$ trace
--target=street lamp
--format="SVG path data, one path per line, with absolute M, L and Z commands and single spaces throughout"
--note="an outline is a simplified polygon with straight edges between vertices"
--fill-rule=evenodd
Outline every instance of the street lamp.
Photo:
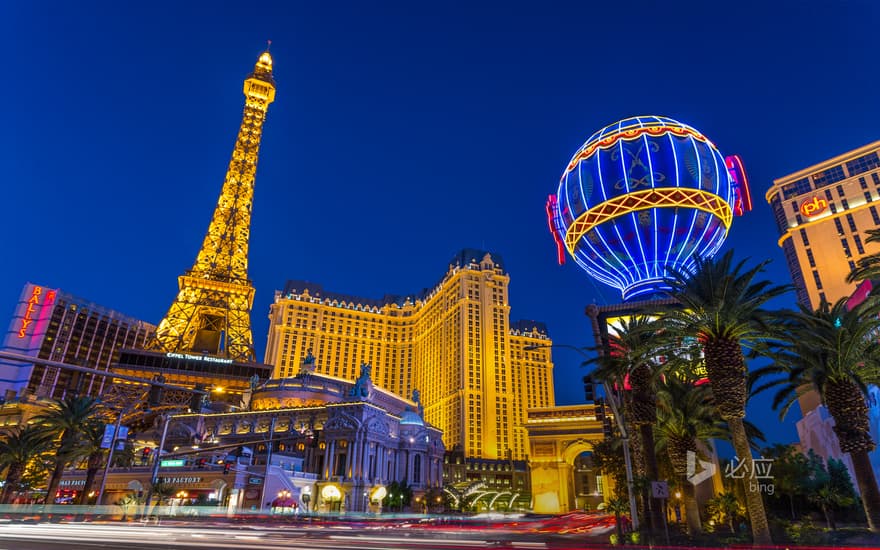
M 629 444 L 629 434 L 622 415 L 622 396 L 619 392 L 623 389 L 612 384 L 610 388 L 604 384 L 600 382 L 612 410 L 613 415 L 616 420 L 622 438 L 627 481 L 627 488 L 633 529 L 638 531 L 639 523 L 634 487 L 632 465 Z M 564 344 L 552 344 L 550 345 L 533 345 L 527 346 L 523 349 L 529 351 L 545 348 L 568 348 L 576 351 L 587 360 L 591 359 L 582 349 L 572 345 Z

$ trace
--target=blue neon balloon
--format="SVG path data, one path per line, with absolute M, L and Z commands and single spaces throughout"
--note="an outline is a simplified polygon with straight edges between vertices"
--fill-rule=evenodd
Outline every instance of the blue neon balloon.
M 641 116 L 626 119 L 606 127 L 592 135 L 576 153 L 563 174 L 556 194 L 550 201 L 551 227 L 572 258 L 592 277 L 621 291 L 624 299 L 643 298 L 661 291 L 670 268 L 689 271 L 697 257 L 710 257 L 716 253 L 727 236 L 736 197 L 735 184 L 721 154 L 711 141 L 694 128 L 669 118 L 654 116 Z

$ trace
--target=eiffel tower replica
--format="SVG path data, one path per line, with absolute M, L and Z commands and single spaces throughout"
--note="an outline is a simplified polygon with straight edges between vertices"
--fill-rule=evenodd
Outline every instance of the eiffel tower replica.
M 249 237 L 255 177 L 263 125 L 269 105 L 275 98 L 275 84 L 272 74 L 272 59 L 268 51 L 261 54 L 252 73 L 244 82 L 245 108 L 237 139 L 221 193 L 205 238 L 192 269 L 179 276 L 179 293 L 159 325 L 152 347 L 167 352 L 190 352 L 205 353 L 244 362 L 255 361 L 250 316 L 255 290 L 247 275 Z
M 272 71 L 273 59 L 267 50 L 260 55 L 252 72 L 244 82 L 245 103 L 243 117 L 220 196 L 205 237 L 192 268 L 178 278 L 179 291 L 146 350 L 122 350 L 119 362 L 114 371 L 142 377 L 160 375 L 165 382 L 195 387 L 212 388 L 239 393 L 246 389 L 255 375 L 262 379 L 267 379 L 272 367 L 256 364 L 250 320 L 255 290 L 247 274 L 249 237 L 255 178 L 263 125 L 269 105 L 275 98 L 275 84 Z

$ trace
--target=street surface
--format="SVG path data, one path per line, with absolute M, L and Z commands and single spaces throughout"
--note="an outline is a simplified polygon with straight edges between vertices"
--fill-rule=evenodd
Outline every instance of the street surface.
M 288 526 L 273 528 L 194 527 L 173 525 L 107 524 L 48 524 L 0 523 L 0 550 L 47 550 L 144 549 L 159 550 L 182 549 L 259 548 L 286 549 L 441 550 L 490 548 L 515 550 L 572 549 L 587 541 L 584 535 L 563 537 L 534 533 L 526 534 L 488 529 L 482 530 L 434 529 L 430 530 L 382 529 L 336 525 L 329 527 L 310 527 Z M 594 544 L 605 539 L 593 539 Z

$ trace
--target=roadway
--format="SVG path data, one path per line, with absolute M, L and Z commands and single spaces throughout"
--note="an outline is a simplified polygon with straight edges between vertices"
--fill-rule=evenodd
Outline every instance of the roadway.
M 74 523 L 60 524 L 41 523 L 37 524 L 5 523 L 0 526 L 0 550 L 117 550 L 236 549 L 304 549 L 325 550 L 348 549 L 373 550 L 413 550 L 496 549 L 525 550 L 574 549 L 587 540 L 585 536 L 565 537 L 484 530 L 435 530 L 429 531 L 400 529 L 380 530 L 363 527 L 332 526 L 327 528 L 286 526 L 275 528 L 249 527 L 238 528 L 202 526 Z

